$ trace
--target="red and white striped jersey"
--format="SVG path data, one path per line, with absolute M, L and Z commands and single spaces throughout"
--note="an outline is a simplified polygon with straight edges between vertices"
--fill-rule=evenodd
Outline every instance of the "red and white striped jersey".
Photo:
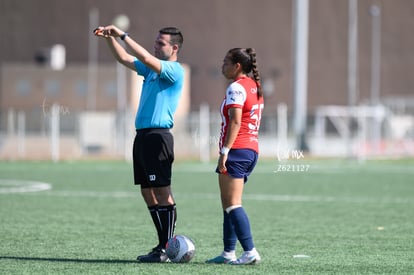
M 231 148 L 234 149 L 251 149 L 258 152 L 258 133 L 260 125 L 261 116 L 264 105 L 263 97 L 257 98 L 257 89 L 256 82 L 249 77 L 240 77 L 230 84 L 226 91 L 226 94 L 221 106 L 221 114 L 222 118 L 220 142 L 219 147 L 222 148 L 226 136 L 229 123 L 229 108 L 242 108 L 242 113 L 241 126 L 237 137 Z

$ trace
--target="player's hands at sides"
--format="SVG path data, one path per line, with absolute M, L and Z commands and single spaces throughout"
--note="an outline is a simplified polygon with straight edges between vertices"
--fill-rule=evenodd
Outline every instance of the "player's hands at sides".
M 225 164 L 227 160 L 227 154 L 223 155 L 224 154 L 220 154 L 218 161 L 218 169 L 221 174 L 225 174 L 227 171 L 226 165 Z
M 101 37 L 106 37 L 104 38 L 113 37 L 119 37 L 124 34 L 124 31 L 120 30 L 120 29 L 113 25 L 111 25 L 104 27 L 100 26 L 93 31 L 94 35 Z

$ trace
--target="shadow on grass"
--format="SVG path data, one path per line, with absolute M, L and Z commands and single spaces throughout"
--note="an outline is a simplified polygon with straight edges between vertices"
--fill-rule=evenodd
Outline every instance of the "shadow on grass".
M 5 259 L 23 261 L 40 261 L 59 262 L 63 262 L 84 263 L 98 263 L 119 264 L 124 264 L 139 263 L 138 261 L 134 260 L 109 259 L 82 259 L 60 258 L 38 257 L 28 257 L 6 256 L 0 256 L 0 260 Z
M 86 259 L 66 258 L 62 258 L 40 257 L 29 257 L 7 256 L 0 256 L 0 260 L 5 260 L 28 261 L 51 262 L 56 262 L 79 263 L 102 264 L 137 264 L 144 265 L 148 264 L 150 265 L 157 264 L 161 264 L 180 265 L 185 263 L 174 263 L 170 262 L 166 263 L 148 263 L 140 262 L 136 260 L 109 259 Z M 207 264 L 203 261 L 192 261 L 184 264 L 189 264 L 193 266 L 198 265 L 203 266 Z

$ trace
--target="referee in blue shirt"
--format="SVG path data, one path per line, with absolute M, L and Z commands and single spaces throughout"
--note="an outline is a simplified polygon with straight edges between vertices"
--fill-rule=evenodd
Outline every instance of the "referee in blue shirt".
M 170 130 L 173 126 L 173 117 L 176 110 L 183 86 L 184 76 L 184 68 L 176 61 L 183 42 L 183 37 L 179 29 L 172 27 L 167 27 L 160 30 L 156 38 L 154 48 L 154 54 L 152 54 L 135 41 L 125 32 L 114 26 L 110 25 L 105 27 L 99 27 L 94 31 L 95 35 L 105 38 L 110 49 L 117 61 L 144 77 L 144 81 L 135 123 L 137 133 L 134 141 L 133 150 L 134 183 L 141 186 L 141 193 L 148 208 L 157 231 L 159 242 L 148 254 L 139 256 L 137 260 L 141 262 L 165 262 L 169 261 L 165 251 L 166 243 L 174 234 L 177 215 L 176 205 L 171 190 L 171 181 L 172 165 L 174 158 L 174 141 Z M 119 42 L 118 38 L 124 41 L 128 52 Z

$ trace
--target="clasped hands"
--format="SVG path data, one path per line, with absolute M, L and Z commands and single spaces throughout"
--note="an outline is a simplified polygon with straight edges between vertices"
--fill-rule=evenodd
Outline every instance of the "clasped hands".
M 110 37 L 120 37 L 124 32 L 115 26 L 114 25 L 110 25 L 105 27 L 100 26 L 93 30 L 94 35 L 107 38 Z

